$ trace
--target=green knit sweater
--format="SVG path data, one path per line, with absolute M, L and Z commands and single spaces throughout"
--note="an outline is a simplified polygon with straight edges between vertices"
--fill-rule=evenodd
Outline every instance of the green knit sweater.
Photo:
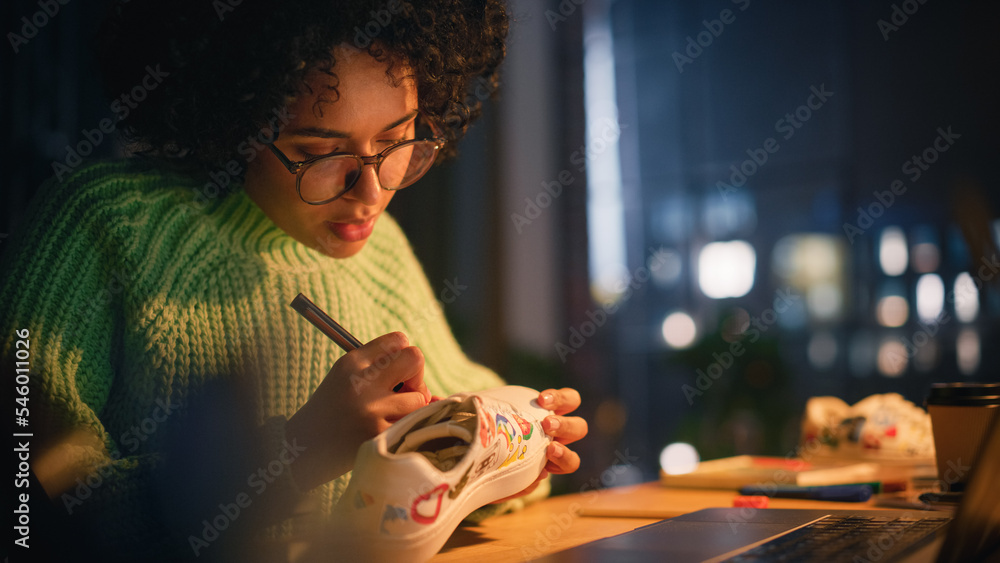
M 467 360 L 454 339 L 433 291 L 400 228 L 389 216 L 382 216 L 364 250 L 349 259 L 333 259 L 296 241 L 275 226 L 241 189 L 211 200 L 197 194 L 201 184 L 185 176 L 165 173 L 142 161 L 131 160 L 87 165 L 60 183 L 50 182 L 36 197 L 19 233 L 4 245 L 0 289 L 1 356 L 13 357 L 17 329 L 30 330 L 32 423 L 37 428 L 81 429 L 100 437 L 103 447 L 72 446 L 73 456 L 98 475 L 84 500 L 74 496 L 80 489 L 70 489 L 55 501 L 74 514 L 85 514 L 106 537 L 101 541 L 138 553 L 159 543 L 160 523 L 147 498 L 151 471 L 158 464 L 168 419 L 214 378 L 250 378 L 257 402 L 256 423 L 268 429 L 270 460 L 279 456 L 284 421 L 302 406 L 343 352 L 288 305 L 302 291 L 364 342 L 391 331 L 403 331 L 425 356 L 425 380 L 432 393 L 441 396 L 503 384 L 496 374 Z M 313 492 L 327 513 L 346 485 L 347 475 Z M 192 535 L 201 534 L 201 526 L 192 526 Z

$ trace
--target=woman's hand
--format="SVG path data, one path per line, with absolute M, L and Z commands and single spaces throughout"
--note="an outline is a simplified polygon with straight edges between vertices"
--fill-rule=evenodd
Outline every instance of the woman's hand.
M 286 438 L 306 449 L 292 465 L 292 473 L 300 489 L 307 490 L 336 478 L 351 469 L 359 446 L 388 428 L 392 423 L 429 402 L 431 396 L 423 380 L 424 359 L 420 349 L 409 345 L 406 335 L 396 332 L 378 337 L 360 348 L 347 353 L 337 361 L 308 401 L 290 419 L 286 428 Z M 400 383 L 403 387 L 396 393 L 392 389 Z
M 529 494 L 550 474 L 565 474 L 575 472 L 580 466 L 580 456 L 565 445 L 582 439 L 588 432 L 588 424 L 584 418 L 573 416 L 562 416 L 577 409 L 582 402 L 579 393 L 570 387 L 561 389 L 548 389 L 541 392 L 537 400 L 539 405 L 555 413 L 547 417 L 541 422 L 544 432 L 554 440 L 547 446 L 546 454 L 548 461 L 538 478 L 526 489 L 514 495 L 494 502 L 498 503 Z
M 588 432 L 588 424 L 583 418 L 575 416 L 562 416 L 575 410 L 581 405 L 581 399 L 579 394 L 575 389 L 569 388 L 549 389 L 541 392 L 538 401 L 541 407 L 551 410 L 555 413 L 547 417 L 541 422 L 546 434 L 553 438 L 547 449 L 548 462 L 544 469 L 550 473 L 558 474 L 572 473 L 578 469 L 580 464 L 579 456 L 565 445 L 581 440 Z

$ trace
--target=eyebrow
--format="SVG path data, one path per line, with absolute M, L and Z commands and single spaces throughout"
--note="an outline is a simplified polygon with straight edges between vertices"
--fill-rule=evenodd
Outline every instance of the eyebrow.
M 290 131 L 288 136 L 300 136 L 324 138 L 351 138 L 350 134 L 343 131 L 319 127 L 304 127 Z M 418 112 L 414 110 L 403 117 L 391 123 L 381 130 L 383 132 L 391 130 L 411 120 L 416 116 Z

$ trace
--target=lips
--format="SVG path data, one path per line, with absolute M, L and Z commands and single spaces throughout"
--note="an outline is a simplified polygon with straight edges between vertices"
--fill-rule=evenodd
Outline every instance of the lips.
M 371 234 L 373 230 L 375 222 L 375 216 L 363 221 L 336 222 L 330 221 L 323 222 L 331 232 L 338 238 L 346 242 L 355 242 L 367 239 Z

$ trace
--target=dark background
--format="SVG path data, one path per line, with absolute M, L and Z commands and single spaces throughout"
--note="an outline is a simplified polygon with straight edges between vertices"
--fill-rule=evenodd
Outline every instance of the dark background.
M 897 392 L 919 405 L 932 381 L 998 380 L 996 346 L 1000 301 L 995 285 L 983 287 L 979 317 L 971 323 L 944 322 L 933 338 L 935 355 L 922 367 L 911 361 L 893 378 L 877 369 L 877 346 L 921 331 L 913 310 L 917 271 L 890 278 L 878 268 L 878 234 L 890 225 L 937 242 L 947 292 L 959 271 L 975 272 L 993 254 L 999 193 L 996 151 L 1000 6 L 986 1 L 779 3 L 713 1 L 523 1 L 512 4 L 513 26 L 503 88 L 460 148 L 460 157 L 395 199 L 391 209 L 405 227 L 436 289 L 455 279 L 466 288 L 446 309 L 467 352 L 513 381 L 534 386 L 563 385 L 581 389 L 592 434 L 579 447 L 585 461 L 580 473 L 557 481 L 559 490 L 575 491 L 628 458 L 633 470 L 605 485 L 656 478 L 659 451 L 671 441 L 692 441 L 706 458 L 747 452 L 783 455 L 793 450 L 806 398 L 832 394 L 852 403 L 872 393 Z M 101 91 L 90 45 L 102 12 L 101 4 L 72 0 L 14 52 L 9 39 L 0 49 L 0 171 L 0 237 L 17 228 L 27 201 L 67 153 L 112 112 Z M 612 32 L 617 113 L 604 116 L 623 126 L 619 145 L 627 270 L 634 272 L 646 264 L 651 246 L 676 254 L 683 269 L 675 281 L 641 283 L 575 352 L 561 359 L 557 347 L 598 310 L 588 277 L 587 171 L 577 172 L 573 153 L 594 144 L 585 127 L 584 58 L 591 24 L 608 25 Z M 771 307 L 786 282 L 772 269 L 776 243 L 793 234 L 822 235 L 843 254 L 838 273 L 843 305 L 834 319 L 782 318 L 702 395 L 689 402 L 683 392 L 727 345 L 720 324 L 739 310 L 756 317 Z M 746 296 L 716 300 L 701 293 L 695 268 L 698 250 L 710 241 L 735 239 L 748 241 L 756 251 L 755 285 Z M 835 93 L 756 171 L 735 197 L 722 199 L 716 185 L 768 137 L 779 137 L 774 122 L 806 102 L 813 86 Z M 675 309 L 689 313 L 699 326 L 699 339 L 687 350 L 671 350 L 659 335 L 662 318 Z M 908 189 L 863 233 L 850 242 L 843 229 L 897 179 L 904 179 Z M 902 164 L 931 145 L 941 127 L 962 135 L 915 183 L 901 173 Z M 531 224 L 519 231 L 513 217 L 563 170 L 573 170 L 573 180 Z M 673 57 L 727 8 L 736 16 L 680 73 Z M 910 319 L 900 328 L 886 328 L 877 322 L 876 305 L 888 286 L 910 302 Z M 39 3 L 18 1 L 0 5 L 4 33 L 21 33 L 22 19 L 40 11 Z M 968 328 L 980 341 L 979 365 L 967 373 L 957 368 L 957 338 Z M 836 343 L 834 360 L 818 368 L 807 350 L 819 332 Z M 898 11 L 907 19 L 885 37 L 878 24 Z M 91 156 L 116 155 L 117 144 L 105 138 Z

